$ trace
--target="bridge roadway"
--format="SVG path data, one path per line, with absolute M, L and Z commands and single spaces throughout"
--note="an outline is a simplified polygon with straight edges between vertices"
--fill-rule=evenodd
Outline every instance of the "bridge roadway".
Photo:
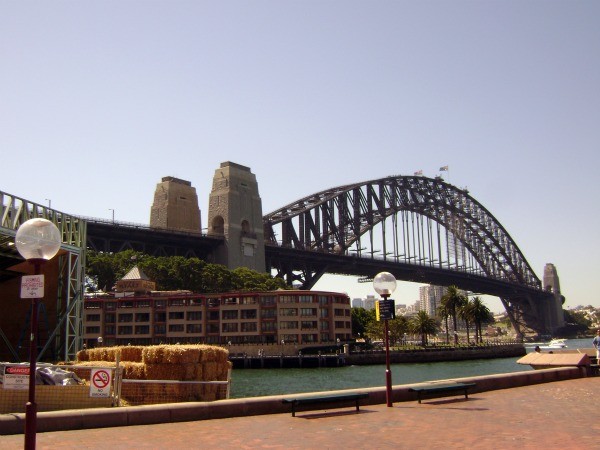
M 388 271 L 394 274 L 399 280 L 445 286 L 456 285 L 465 290 L 499 297 L 513 302 L 527 305 L 548 303 L 554 294 L 525 285 L 512 283 L 477 274 L 439 268 L 433 266 L 403 263 L 387 260 L 288 248 L 266 243 L 265 252 L 267 270 L 274 269 L 288 280 L 293 279 L 293 272 L 299 272 L 303 275 L 295 279 L 302 282 L 302 289 L 311 289 L 324 273 L 371 277 L 382 271 Z M 223 238 L 210 236 L 199 233 L 183 232 L 152 228 L 142 225 L 87 219 L 87 240 L 89 248 L 99 251 L 116 252 L 131 249 L 159 256 L 195 256 L 210 262 L 217 247 L 224 244 Z M 534 316 L 525 319 L 531 327 L 543 333 L 543 324 L 535 323 L 538 318 Z

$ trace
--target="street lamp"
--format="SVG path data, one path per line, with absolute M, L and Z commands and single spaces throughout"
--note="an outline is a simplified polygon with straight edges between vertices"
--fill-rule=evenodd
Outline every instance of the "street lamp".
M 100 335 L 97 339 L 98 347 L 102 347 L 103 341 L 103 337 L 101 336 Z
M 31 327 L 29 355 L 30 359 L 29 370 L 29 384 L 28 401 L 26 405 L 25 438 L 25 449 L 35 449 L 36 443 L 36 425 L 37 405 L 35 401 L 35 383 L 37 352 L 38 307 L 40 299 L 44 297 L 43 286 L 43 275 L 40 275 L 41 265 L 55 256 L 60 248 L 62 240 L 60 232 L 56 226 L 51 221 L 40 218 L 34 218 L 23 223 L 16 232 L 15 244 L 20 255 L 34 266 L 34 277 L 28 277 L 24 276 L 22 280 L 21 298 L 31 298 L 31 317 L 30 321 Z
M 108 209 L 111 211 L 112 211 L 112 222 L 114 225 L 115 219 L 115 210 L 111 208 Z
M 394 305 L 387 305 L 388 297 L 393 293 L 396 288 L 396 279 L 390 272 L 381 272 L 375 276 L 373 283 L 374 290 L 384 298 L 383 303 L 387 306 L 384 310 L 386 314 L 382 314 L 381 301 L 379 304 L 379 310 L 380 316 L 384 322 L 384 334 L 386 354 L 386 402 L 388 407 L 392 407 L 392 376 L 390 366 L 389 343 L 389 336 L 388 319 L 393 317 Z

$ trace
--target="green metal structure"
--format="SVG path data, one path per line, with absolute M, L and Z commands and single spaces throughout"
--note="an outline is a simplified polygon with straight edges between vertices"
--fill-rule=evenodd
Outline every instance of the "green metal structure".
M 82 312 L 86 247 L 86 222 L 77 216 L 69 215 L 1 191 L 0 192 L 0 293 L 4 282 L 23 275 L 10 269 L 23 261 L 14 244 L 16 232 L 20 225 L 31 218 L 42 218 L 52 221 L 58 228 L 62 237 L 61 251 L 58 256 L 58 288 L 55 296 L 47 296 L 56 299 L 56 317 L 51 320 L 53 327 L 48 332 L 48 337 L 39 352 L 38 359 L 50 356 L 72 362 L 81 347 L 82 339 Z M 19 359 L 18 352 L 14 345 L 16 341 L 14 336 L 7 336 L 0 325 L 0 339 L 7 347 L 14 359 Z M 4 317 L 10 317 L 11 311 L 5 311 Z

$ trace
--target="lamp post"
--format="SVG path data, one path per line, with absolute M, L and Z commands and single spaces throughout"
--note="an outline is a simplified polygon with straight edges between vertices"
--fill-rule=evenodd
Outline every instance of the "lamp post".
M 386 402 L 388 407 L 392 407 L 392 376 L 390 366 L 389 343 L 389 336 L 388 319 L 393 317 L 393 305 L 390 312 L 388 307 L 384 310 L 386 314 L 382 314 L 382 309 L 380 305 L 378 309 L 381 318 L 384 322 L 384 334 L 386 354 Z M 375 276 L 373 283 L 373 287 L 378 294 L 382 296 L 385 303 L 390 296 L 396 288 L 396 279 L 390 272 L 381 272 Z
M 111 211 L 112 211 L 112 222 L 114 225 L 115 219 L 115 210 L 111 208 L 108 209 Z
M 103 341 L 103 337 L 101 336 L 100 335 L 97 339 L 98 347 L 102 347 Z
M 25 436 L 25 449 L 32 450 L 36 445 L 36 435 L 37 405 L 35 401 L 35 388 L 37 349 L 38 310 L 39 300 L 44 297 L 43 286 L 43 275 L 40 275 L 41 265 L 55 256 L 60 248 L 62 238 L 57 226 L 48 220 L 40 218 L 34 218 L 23 223 L 16 232 L 15 244 L 22 257 L 34 266 L 34 277 L 28 277 L 24 276 L 22 280 L 21 298 L 31 298 L 31 317 L 30 321 L 31 327 L 29 355 L 30 360 L 29 367 L 29 384 L 28 401 L 26 405 Z

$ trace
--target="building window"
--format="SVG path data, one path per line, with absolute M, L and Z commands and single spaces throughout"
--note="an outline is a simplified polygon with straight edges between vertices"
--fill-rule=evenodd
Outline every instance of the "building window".
M 274 296 L 262 296 L 260 299 L 260 300 L 261 305 L 272 305 L 276 304 L 276 297 Z
M 207 324 L 207 333 L 212 334 L 218 334 L 219 332 L 219 325 L 215 323 L 211 323 Z
M 115 335 L 115 327 L 114 325 L 104 326 L 104 334 L 107 335 Z
M 159 309 L 163 309 L 166 308 L 166 301 L 164 300 L 155 300 L 154 303 L 155 308 Z
M 316 316 L 317 314 L 317 309 L 315 308 L 301 308 L 301 316 Z
M 241 324 L 241 331 L 244 332 L 256 332 L 257 330 L 257 323 L 255 322 L 245 322 Z
M 150 333 L 150 329 L 148 325 L 145 325 L 141 326 L 136 326 L 135 329 L 135 333 L 136 335 L 143 334 L 148 334 Z
M 242 297 L 241 300 L 240 304 L 245 305 L 257 304 L 258 303 L 257 298 L 253 297 Z
M 211 299 L 207 299 L 207 304 L 209 308 L 212 308 L 219 307 L 220 303 L 219 299 L 217 298 L 209 298 Z
M 190 305 L 193 306 L 202 306 L 203 303 L 201 298 L 193 298 L 195 299 L 190 299 Z
M 218 321 L 219 319 L 219 312 L 217 311 L 209 311 L 208 314 L 208 320 L 213 321 Z
M 99 334 L 100 332 L 100 327 L 98 326 L 88 326 L 90 327 L 86 327 L 85 332 L 87 334 Z
M 310 295 L 301 295 L 299 298 L 299 302 L 302 303 L 312 303 L 313 301 L 313 297 Z
M 281 295 L 279 298 L 279 303 L 295 303 L 296 297 L 288 295 Z
M 176 311 L 172 312 L 169 312 L 169 320 L 183 320 L 184 318 L 184 314 L 186 314 L 182 311 Z
M 186 300 L 184 299 L 169 299 L 169 306 L 173 307 L 174 306 L 185 306 L 186 304 Z
M 188 312 L 187 313 L 187 320 L 190 321 L 198 321 L 202 320 L 202 311 L 190 311 Z
M 100 309 L 101 307 L 101 302 L 91 301 L 85 303 L 85 308 L 88 309 Z
M 236 323 L 223 323 L 222 326 L 222 332 L 226 333 L 230 333 L 237 332 L 238 330 L 238 324 Z
M 241 318 L 244 319 L 256 319 L 257 317 L 257 310 L 253 309 L 251 310 L 242 310 L 241 313 Z
M 342 309 L 335 309 L 334 311 L 334 315 L 337 316 L 344 316 L 345 314 L 344 315 L 344 310 Z
M 329 310 L 324 308 L 323 307 L 320 311 L 320 316 L 321 318 L 325 318 L 329 317 Z
M 283 316 L 297 316 L 298 314 L 298 310 L 294 308 L 282 308 L 280 311 L 280 315 Z
M 277 310 L 273 308 L 274 309 L 265 309 L 261 310 L 260 314 L 262 318 L 275 318 L 277 313 Z
M 150 320 L 150 314 L 148 313 L 136 313 L 135 316 L 135 322 L 149 322 Z
M 105 309 L 109 311 L 113 311 L 116 310 L 116 302 L 106 302 L 105 305 Z
M 154 334 L 157 335 L 162 335 L 166 334 L 166 326 L 163 324 L 159 324 L 161 325 L 154 325 Z
M 155 312 L 154 317 L 154 321 L 157 322 L 166 322 L 166 312 Z
M 329 329 L 329 322 L 327 321 L 320 321 L 320 329 L 324 331 L 330 330 Z
M 318 298 L 319 300 L 319 304 L 322 305 L 328 305 L 329 303 L 329 297 L 320 295 Z
M 87 314 L 86 317 L 86 321 L 89 322 L 96 322 L 100 321 L 100 314 Z
M 301 328 L 304 329 L 316 329 L 317 327 L 317 322 L 315 321 L 302 321 L 301 324 Z
M 119 326 L 118 329 L 118 334 L 121 335 L 129 335 L 133 333 L 133 329 L 132 326 Z
M 186 333 L 189 334 L 198 334 L 202 333 L 202 325 L 200 324 L 187 324 L 186 329 Z
M 276 326 L 275 328 L 276 323 L 274 322 L 262 322 L 261 325 L 261 330 L 264 332 L 274 331 L 276 330 Z
M 184 325 L 182 324 L 170 324 L 168 329 L 170 333 L 171 332 L 183 332 L 184 330 Z
M 118 317 L 118 322 L 121 323 L 133 322 L 133 314 L 129 313 L 130 314 L 119 314 Z
M 298 327 L 298 321 L 281 321 L 279 325 L 281 329 L 297 329 Z
M 236 310 L 226 310 L 222 311 L 222 316 L 223 320 L 233 320 L 238 319 L 238 311 Z

